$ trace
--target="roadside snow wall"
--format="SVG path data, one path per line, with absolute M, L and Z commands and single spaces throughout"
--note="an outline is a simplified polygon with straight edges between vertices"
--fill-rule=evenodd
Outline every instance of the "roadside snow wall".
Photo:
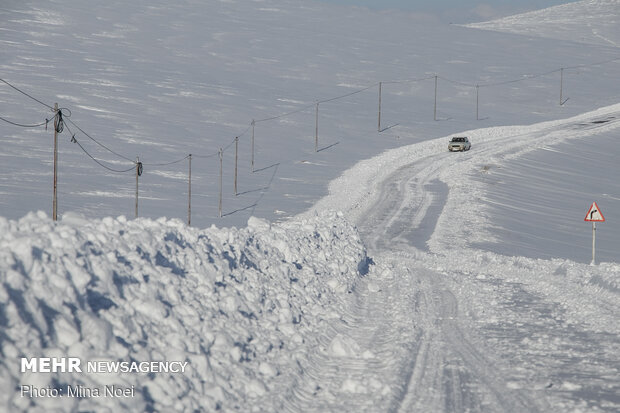
M 275 225 L 252 217 L 245 229 L 189 228 L 179 220 L 107 218 L 90 221 L 72 215 L 55 224 L 43 212 L 31 213 L 16 222 L 0 218 L 0 389 L 0 411 L 124 411 L 190 411 L 199 410 L 278 411 L 292 379 L 305 366 L 308 349 L 316 345 L 317 332 L 331 319 L 336 317 L 341 297 L 352 289 L 357 278 L 367 272 L 369 259 L 355 229 L 335 212 Z M 188 362 L 184 373 L 21 372 L 21 357 L 79 357 L 83 369 L 88 361 L 171 361 Z M 62 397 L 22 397 L 21 386 L 59 389 Z M 67 387 L 88 389 L 101 389 L 101 397 L 67 397 Z M 133 397 L 103 397 L 105 385 L 133 389 Z

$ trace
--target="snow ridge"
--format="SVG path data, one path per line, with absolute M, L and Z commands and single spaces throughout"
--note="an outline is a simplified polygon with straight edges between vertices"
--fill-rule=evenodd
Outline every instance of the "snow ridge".
M 100 408 L 167 411 L 219 410 L 277 411 L 279 400 L 268 393 L 270 388 L 289 386 L 297 364 L 302 364 L 314 340 L 314 334 L 326 320 L 337 317 L 338 300 L 350 290 L 360 275 L 368 272 L 368 258 L 355 229 L 338 214 L 328 213 L 279 225 L 251 217 L 246 228 L 210 229 L 202 230 L 188 227 L 178 220 L 107 218 L 90 222 L 70 213 L 57 225 L 41 212 L 31 213 L 16 222 L 0 218 L 0 313 L 1 337 L 0 385 L 7 390 L 0 398 L 0 411 L 92 410 Z M 188 361 L 188 367 L 184 374 L 159 373 L 149 376 L 141 374 L 18 373 L 20 357 L 79 357 L 84 363 L 95 360 L 118 361 Z M 110 384 L 135 387 L 135 397 L 122 399 L 96 398 L 20 398 L 21 385 L 58 388 L 79 384 L 92 388 Z

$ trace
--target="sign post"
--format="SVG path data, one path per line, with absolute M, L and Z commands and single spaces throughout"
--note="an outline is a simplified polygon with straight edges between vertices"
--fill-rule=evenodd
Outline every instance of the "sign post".
M 595 265 L 595 249 L 596 243 L 595 239 L 596 233 L 596 222 L 604 222 L 605 219 L 596 202 L 593 202 L 588 211 L 584 220 L 585 221 L 592 222 L 592 260 L 591 265 Z

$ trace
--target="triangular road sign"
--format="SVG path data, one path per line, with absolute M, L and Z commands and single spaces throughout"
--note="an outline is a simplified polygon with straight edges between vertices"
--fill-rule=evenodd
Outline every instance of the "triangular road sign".
M 586 216 L 583 221 L 599 222 L 603 222 L 606 220 L 605 219 L 596 202 L 593 202 L 593 203 L 588 211 Z

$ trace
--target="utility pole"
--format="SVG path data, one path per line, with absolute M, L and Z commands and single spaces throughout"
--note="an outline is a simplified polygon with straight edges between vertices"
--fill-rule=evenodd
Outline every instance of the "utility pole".
M 378 114 L 378 132 L 381 132 L 381 111 L 382 91 L 382 82 L 379 82 L 379 95 Z
M 255 120 L 253 119 L 251 124 L 252 128 L 251 150 L 251 172 L 254 172 L 254 150 L 255 128 Z
M 563 68 L 561 68 L 560 71 L 561 78 L 560 93 L 560 106 L 561 106 L 565 103 L 563 100 Z
M 316 105 L 315 124 L 315 152 L 318 152 L 318 122 L 319 122 L 318 118 L 319 106 L 319 102 L 317 102 Z
M 192 154 L 189 154 L 189 170 L 188 187 L 189 185 L 188 192 L 188 226 L 191 226 L 191 187 L 192 161 Z
M 435 88 L 434 107 L 434 119 L 436 122 L 437 118 L 437 91 L 438 77 L 439 76 L 435 75 Z
M 54 140 L 53 144 L 54 148 L 53 157 L 53 206 L 52 217 L 53 221 L 57 221 L 57 172 L 58 150 L 58 141 L 57 137 L 60 123 L 61 119 L 61 115 L 58 109 L 58 103 L 55 103 L 54 106 L 55 117 L 54 124 Z
M 138 216 L 138 202 L 139 196 L 138 198 L 139 188 L 139 176 L 141 176 L 143 167 L 141 162 L 139 161 L 139 157 L 136 157 L 136 179 L 135 200 L 135 218 L 139 217 Z
M 479 85 L 476 85 L 476 120 L 479 120 Z
M 239 137 L 235 137 L 235 159 L 234 180 L 234 191 L 236 197 L 238 193 L 237 185 L 238 177 L 238 145 Z
M 222 206 L 223 186 L 223 177 L 222 179 L 223 173 L 223 152 L 222 148 L 219 149 L 220 169 L 220 181 L 219 202 L 219 216 L 221 219 L 222 215 Z

